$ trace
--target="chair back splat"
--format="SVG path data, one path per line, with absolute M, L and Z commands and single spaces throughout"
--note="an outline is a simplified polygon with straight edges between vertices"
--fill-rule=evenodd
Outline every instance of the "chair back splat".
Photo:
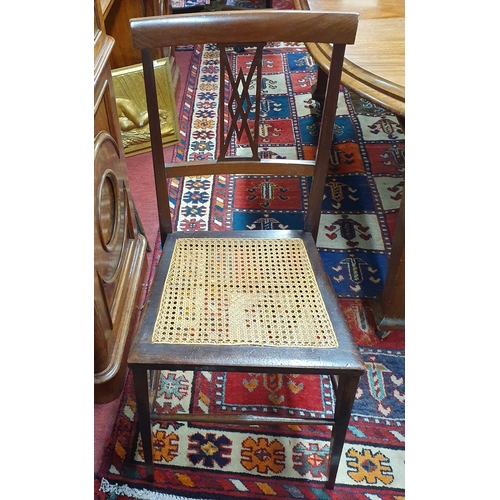
M 144 454 L 146 478 L 154 480 L 151 432 L 151 419 L 199 422 L 280 424 L 285 421 L 307 425 L 333 425 L 326 488 L 333 488 L 357 386 L 364 367 L 316 247 L 316 240 L 327 173 L 346 44 L 354 44 L 358 21 L 357 13 L 265 10 L 246 10 L 161 16 L 130 20 L 133 44 L 142 54 L 158 209 L 163 250 L 148 297 L 140 328 L 131 347 L 128 360 L 133 375 Z M 173 231 L 167 187 L 168 178 L 214 174 L 302 176 L 312 177 L 302 230 L 199 231 Z M 225 414 L 175 413 L 160 416 L 151 411 L 162 370 L 174 370 L 329 375 L 335 399 L 335 410 L 327 419 L 274 417 L 233 412 Z M 261 158 L 259 153 L 262 67 L 267 44 L 274 42 L 319 42 L 332 53 L 315 160 Z M 218 148 L 213 160 L 165 163 L 152 55 L 154 48 L 190 44 L 213 44 L 220 52 L 220 78 Z M 235 53 L 243 50 L 247 56 L 243 68 L 235 65 Z

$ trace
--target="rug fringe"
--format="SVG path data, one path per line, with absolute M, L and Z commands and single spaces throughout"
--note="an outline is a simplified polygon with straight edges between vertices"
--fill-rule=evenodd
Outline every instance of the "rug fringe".
M 145 489 L 144 488 L 140 489 L 128 486 L 127 484 L 113 484 L 104 478 L 102 478 L 99 490 L 105 493 L 112 493 L 116 495 L 120 495 L 139 500 L 216 500 L 214 499 L 202 498 L 187 497 L 157 492 Z

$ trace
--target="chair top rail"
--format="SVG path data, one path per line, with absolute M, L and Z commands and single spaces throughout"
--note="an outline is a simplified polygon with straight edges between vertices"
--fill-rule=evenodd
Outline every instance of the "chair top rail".
M 356 35 L 359 14 L 350 12 L 306 11 L 289 11 L 264 9 L 252 10 L 182 14 L 171 16 L 156 16 L 144 18 L 132 18 L 130 22 L 134 49 L 140 50 L 162 46 L 212 43 L 249 44 L 261 41 L 272 42 L 309 42 L 343 44 L 354 44 Z M 195 16 L 196 22 L 192 23 Z

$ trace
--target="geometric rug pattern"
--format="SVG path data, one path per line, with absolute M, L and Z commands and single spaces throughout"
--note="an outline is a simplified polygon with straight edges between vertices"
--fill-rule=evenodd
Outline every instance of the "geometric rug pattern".
M 334 493 L 324 488 L 330 435 L 328 428 L 320 426 L 257 426 L 253 428 L 225 425 L 157 422 L 152 426 L 155 464 L 155 484 L 148 483 L 145 478 L 141 440 L 137 428 L 137 418 L 132 385 L 129 377 L 112 439 L 113 444 L 104 460 L 106 470 L 101 471 L 97 499 L 160 498 L 157 493 L 173 494 L 187 498 L 208 498 L 219 499 L 242 498 L 262 499 L 275 498 L 329 498 L 404 499 L 404 357 L 401 351 L 372 348 L 360 348 L 367 367 L 358 389 Z M 192 372 L 175 372 L 163 371 L 155 409 L 159 413 L 190 408 L 203 413 L 226 412 L 233 408 L 252 411 L 310 415 L 331 414 L 334 402 L 328 380 L 320 377 L 267 375 L 267 380 L 254 374 L 240 374 L 237 380 L 220 373 L 203 372 L 194 377 Z M 255 390 L 256 394 L 252 408 L 241 400 Z M 127 496 L 127 492 L 136 495 L 142 490 L 143 496 Z
M 331 165 L 325 188 L 317 245 L 334 289 L 340 298 L 375 298 L 381 296 L 404 180 L 404 135 L 395 116 L 344 88 L 340 95 L 331 151 Z M 179 208 L 177 226 L 179 230 L 230 229 L 287 229 L 302 228 L 304 205 L 307 201 L 308 179 L 284 176 L 262 177 L 222 175 L 191 178 L 172 182 L 172 205 Z M 264 118 L 260 128 L 260 154 L 264 157 L 310 159 L 314 156 L 319 126 L 316 102 L 311 99 L 311 89 L 317 70 L 313 60 L 302 45 L 269 44 L 265 52 L 262 110 Z M 211 158 L 216 154 L 218 85 L 218 50 L 209 45 L 193 49 L 195 66 L 190 76 L 188 100 L 192 105 L 184 109 L 184 140 L 176 147 L 179 160 Z M 234 53 L 234 60 L 251 59 L 246 53 Z M 243 147 L 232 143 L 233 152 Z
M 329 429 L 323 426 L 242 426 L 154 421 L 153 430 L 155 483 L 146 482 L 131 376 L 127 379 L 111 441 L 94 485 L 97 500 L 134 498 L 157 499 L 313 499 L 400 500 L 404 498 L 404 442 L 405 430 L 404 336 L 395 332 L 383 341 L 376 337 L 369 299 L 381 296 L 404 177 L 404 136 L 394 116 L 344 88 L 341 93 L 331 150 L 331 165 L 325 189 L 318 244 L 327 273 L 341 301 L 341 307 L 358 345 L 366 368 L 358 388 L 334 492 L 324 489 Z M 295 228 L 301 226 L 309 184 L 307 178 L 236 176 L 219 175 L 170 180 L 169 194 L 177 230 L 198 230 Z M 178 372 L 165 371 L 161 374 L 155 412 L 190 411 L 205 413 L 224 413 L 236 408 L 242 411 L 294 415 L 331 415 L 335 402 L 329 379 L 320 376 L 240 373 Z M 263 154 L 268 157 L 313 158 L 318 129 L 317 104 L 310 97 L 317 69 L 303 45 L 272 44 L 266 49 L 262 107 L 265 117 L 259 133 Z M 176 147 L 176 159 L 214 158 L 217 132 L 218 52 L 214 46 L 193 46 L 193 58 L 186 88 L 187 103 L 180 122 L 181 140 Z M 234 60 L 249 57 L 245 52 L 234 52 Z M 231 147 L 236 153 L 244 145 L 233 143 Z M 162 250 L 156 245 L 154 262 Z

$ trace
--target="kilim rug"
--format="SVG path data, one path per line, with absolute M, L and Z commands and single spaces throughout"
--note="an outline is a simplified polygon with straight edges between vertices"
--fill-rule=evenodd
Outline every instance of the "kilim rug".
M 404 181 L 404 136 L 396 117 L 344 88 L 340 96 L 331 152 L 331 166 L 325 189 L 320 226 L 317 243 L 333 286 L 340 298 L 375 298 L 381 295 Z M 219 176 L 173 181 L 171 185 L 171 205 L 180 209 L 175 213 L 178 230 L 271 229 L 301 229 L 308 188 L 308 179 L 286 177 L 261 179 L 249 176 Z M 316 104 L 311 98 L 310 90 L 316 74 L 314 63 L 304 47 L 272 45 L 267 50 L 262 104 L 264 121 L 261 125 L 261 153 L 263 157 L 314 158 L 319 125 Z M 181 125 L 184 136 L 177 149 L 177 159 L 214 159 L 217 133 L 218 67 L 218 52 L 208 45 L 203 55 L 195 50 L 193 70 L 188 80 L 187 99 Z M 243 53 L 234 56 L 244 60 L 251 57 Z M 233 143 L 233 152 L 240 147 Z
M 404 136 L 394 116 L 342 88 L 331 151 L 331 166 L 325 189 L 318 245 L 326 268 L 367 367 L 359 385 L 334 492 L 324 489 L 330 433 L 328 427 L 278 426 L 241 427 L 206 424 L 156 422 L 153 427 L 154 438 L 155 484 L 145 481 L 141 439 L 138 433 L 133 388 L 128 377 L 111 441 L 96 481 L 96 499 L 120 499 L 130 498 L 151 499 L 193 498 L 200 499 L 350 499 L 391 500 L 404 498 L 404 335 L 395 331 L 383 342 L 376 337 L 369 300 L 381 296 L 404 177 Z M 300 227 L 307 196 L 308 180 L 284 176 L 259 179 L 252 176 L 209 176 L 171 181 L 170 194 L 175 226 L 180 230 L 287 228 Z M 163 371 L 154 411 L 191 410 L 203 413 L 226 412 L 235 409 L 287 415 L 333 415 L 334 398 L 328 378 L 307 375 L 199 373 Z M 266 50 L 262 108 L 266 116 L 260 132 L 264 157 L 312 158 L 318 129 L 317 105 L 311 98 L 311 87 L 315 79 L 315 65 L 302 45 L 271 44 Z M 181 142 L 176 149 L 176 159 L 213 158 L 217 133 L 218 53 L 214 46 L 194 47 L 181 126 Z M 248 52 L 234 53 L 235 58 L 248 58 Z M 245 145 L 233 144 L 235 152 Z M 162 250 L 156 246 L 156 260 Z

